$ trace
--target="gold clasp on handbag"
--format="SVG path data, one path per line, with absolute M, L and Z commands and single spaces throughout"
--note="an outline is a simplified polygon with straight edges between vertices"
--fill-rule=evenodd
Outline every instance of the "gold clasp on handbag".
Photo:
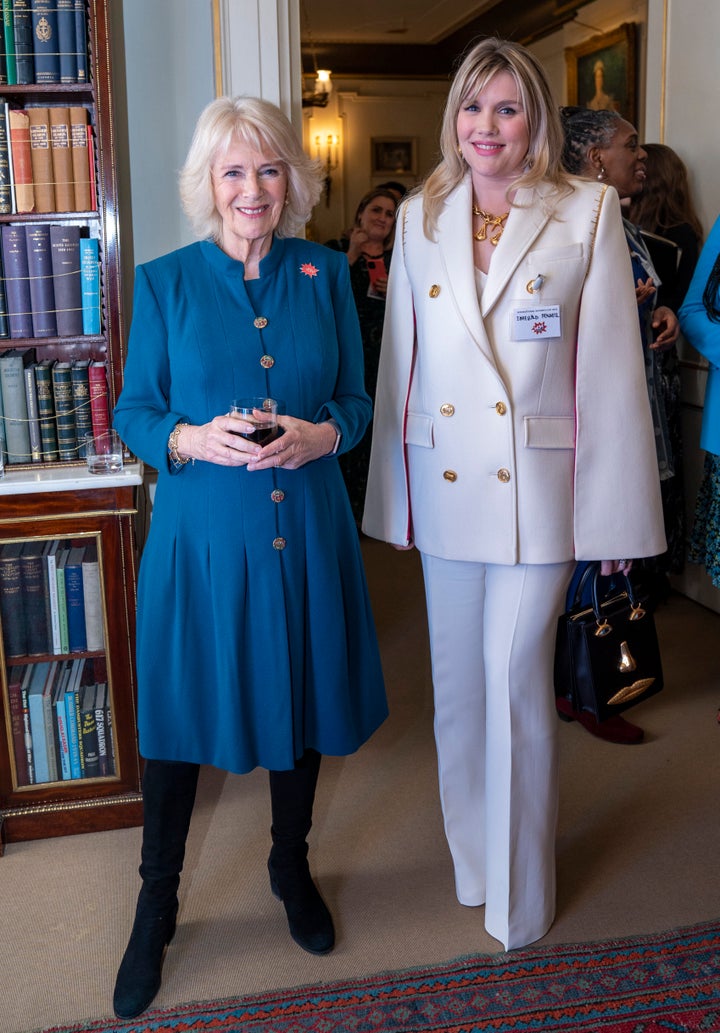
M 612 628 L 607 619 L 603 618 L 597 620 L 597 626 L 594 633 L 595 637 L 604 637 L 611 633 Z
M 646 612 L 640 604 L 637 604 L 634 606 L 631 605 L 631 612 L 628 619 L 631 621 L 636 621 L 641 619 L 645 616 Z
M 630 648 L 627 641 L 622 641 L 620 648 L 621 658 L 616 668 L 622 673 L 629 673 L 637 669 L 637 664 L 631 653 Z

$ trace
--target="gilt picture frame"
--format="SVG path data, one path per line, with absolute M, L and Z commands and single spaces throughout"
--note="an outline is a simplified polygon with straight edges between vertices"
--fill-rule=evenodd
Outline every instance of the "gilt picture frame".
M 625 23 L 610 32 L 594 36 L 583 42 L 565 50 L 567 77 L 567 104 L 596 109 L 617 110 L 630 124 L 637 125 L 637 27 L 635 23 Z
M 417 138 L 410 136 L 395 136 L 391 137 L 371 137 L 371 171 L 373 176 L 415 176 L 417 172 Z

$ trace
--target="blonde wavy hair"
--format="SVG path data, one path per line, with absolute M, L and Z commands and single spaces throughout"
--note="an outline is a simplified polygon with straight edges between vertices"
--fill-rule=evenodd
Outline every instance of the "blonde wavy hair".
M 562 165 L 563 134 L 557 110 L 545 72 L 535 57 L 520 44 L 489 36 L 474 45 L 461 62 L 453 79 L 444 111 L 440 136 L 441 160 L 423 183 L 423 224 L 426 237 L 433 240 L 439 215 L 448 196 L 464 178 L 468 167 L 460 153 L 457 132 L 457 117 L 463 103 L 476 96 L 497 73 L 508 72 L 514 79 L 527 122 L 529 144 L 523 172 L 510 188 L 535 186 L 541 182 L 551 182 L 559 191 L 572 189 Z
M 319 163 L 306 155 L 292 125 L 279 108 L 267 101 L 257 98 L 240 96 L 218 98 L 207 105 L 199 117 L 185 162 L 179 174 L 179 191 L 183 209 L 194 231 L 200 239 L 211 239 L 218 243 L 221 239 L 222 219 L 216 207 L 211 172 L 214 162 L 225 154 L 235 140 L 255 150 L 268 152 L 285 167 L 288 179 L 287 200 L 275 232 L 278 237 L 294 237 L 306 224 L 322 190 L 322 173 Z

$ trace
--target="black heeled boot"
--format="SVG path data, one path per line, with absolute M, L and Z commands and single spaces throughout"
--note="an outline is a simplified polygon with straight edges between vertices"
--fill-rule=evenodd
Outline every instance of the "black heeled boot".
M 162 969 L 165 951 L 175 932 L 178 907 L 177 891 L 184 859 L 185 847 L 197 786 L 199 766 L 194 764 L 148 760 L 143 775 L 144 826 L 140 873 L 143 882 L 138 899 L 132 932 L 117 975 L 113 999 L 115 1015 L 122 1019 L 132 1019 L 147 1009 L 160 989 Z
M 316 751 L 308 749 L 292 771 L 269 771 L 272 813 L 272 825 L 271 832 L 273 844 L 268 862 L 271 890 L 284 904 L 291 936 L 300 947 L 313 954 L 322 955 L 331 952 L 335 941 L 334 929 L 331 915 L 311 877 L 307 859 L 308 847 L 306 839 L 312 825 L 312 811 L 321 757 Z

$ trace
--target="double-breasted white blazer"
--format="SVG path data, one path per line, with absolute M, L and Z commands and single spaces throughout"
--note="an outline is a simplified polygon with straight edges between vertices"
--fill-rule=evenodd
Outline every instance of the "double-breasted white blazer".
M 421 195 L 412 196 L 400 209 L 389 286 L 374 419 L 373 445 L 363 528 L 368 535 L 400 545 L 413 540 L 420 551 L 443 558 L 502 564 L 537 563 L 655 555 L 666 550 L 655 449 L 644 370 L 631 265 L 616 191 L 599 183 L 573 179 L 573 191 L 559 198 L 550 187 L 519 190 L 492 260 L 486 282 L 478 293 L 473 259 L 470 175 L 450 195 L 440 216 L 435 242 L 424 237 Z M 536 338 L 522 341 L 519 327 L 529 322 L 539 330 Z

